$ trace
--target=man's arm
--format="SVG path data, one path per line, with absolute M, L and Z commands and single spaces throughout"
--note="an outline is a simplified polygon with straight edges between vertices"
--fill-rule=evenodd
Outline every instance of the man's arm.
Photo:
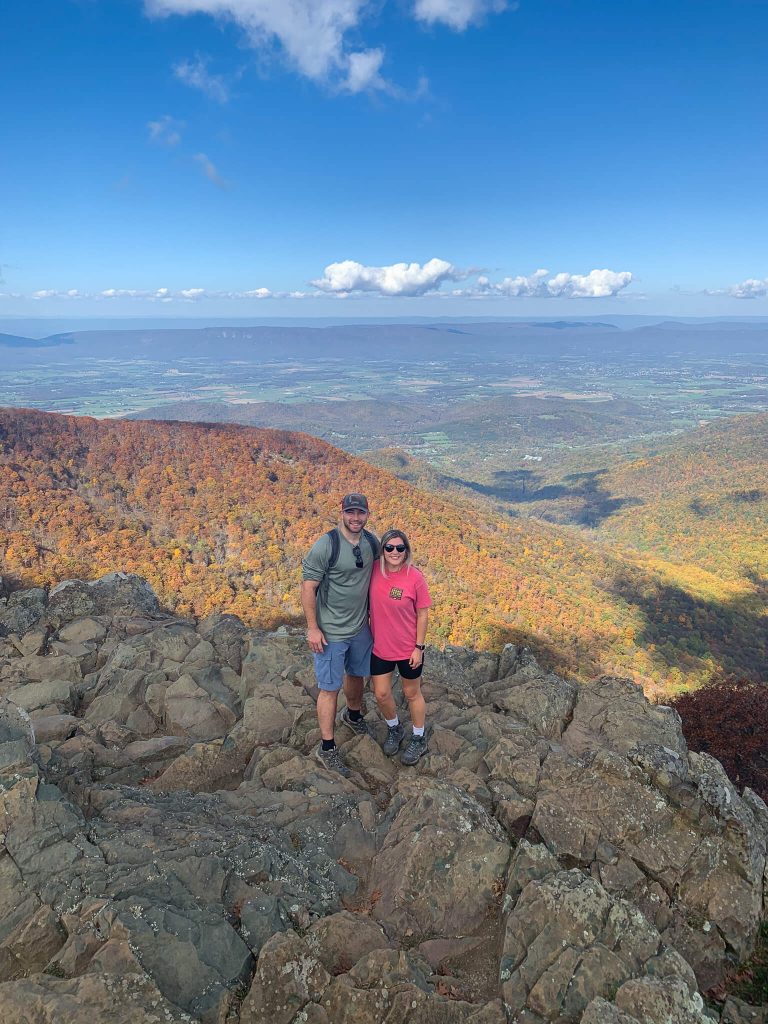
M 303 580 L 301 587 L 301 602 L 307 624 L 307 640 L 311 650 L 320 655 L 326 642 L 324 635 L 318 626 L 317 619 L 316 603 L 317 591 L 321 581 L 317 580 Z

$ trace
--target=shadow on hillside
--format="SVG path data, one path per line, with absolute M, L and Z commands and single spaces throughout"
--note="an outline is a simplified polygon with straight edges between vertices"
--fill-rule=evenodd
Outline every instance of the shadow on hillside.
M 564 678 L 593 678 L 602 674 L 604 670 L 601 661 L 601 654 L 591 645 L 574 633 L 570 647 L 550 641 L 544 633 L 534 634 L 505 623 L 495 622 L 489 641 L 483 645 L 494 651 L 501 650 L 507 643 L 528 648 L 542 667 Z
M 677 586 L 637 579 L 628 573 L 617 576 L 609 590 L 642 612 L 646 627 L 636 637 L 636 642 L 643 646 L 653 645 L 669 666 L 679 668 L 684 674 L 701 666 L 703 659 L 712 658 L 715 675 L 735 675 L 750 680 L 768 682 L 768 616 L 764 615 L 765 606 L 759 595 L 751 594 L 740 596 L 731 601 L 708 600 L 694 596 Z
M 736 505 L 755 505 L 765 500 L 768 496 L 766 491 L 759 489 L 748 489 L 730 492 L 724 495 L 724 501 Z M 701 499 L 697 498 L 689 503 L 688 508 L 700 518 L 706 518 L 720 516 L 722 509 L 717 505 L 707 505 Z
M 643 504 L 638 498 L 614 498 L 605 487 L 602 478 L 607 471 L 601 470 L 567 475 L 562 484 L 545 484 L 541 475 L 533 470 L 522 469 L 510 471 L 499 471 L 493 474 L 493 483 L 483 484 L 457 478 L 445 477 L 452 483 L 456 483 L 489 497 L 513 504 L 530 504 L 540 502 L 554 502 L 569 506 L 566 514 L 561 509 L 555 521 L 566 521 L 580 526 L 595 527 L 621 509 Z M 544 519 L 551 518 L 547 511 L 539 511 Z

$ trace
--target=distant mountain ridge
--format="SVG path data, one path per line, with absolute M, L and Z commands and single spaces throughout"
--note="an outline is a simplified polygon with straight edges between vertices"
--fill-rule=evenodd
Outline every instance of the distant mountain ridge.
M 12 348 L 50 348 L 74 343 L 74 339 L 70 336 L 62 336 L 56 335 L 42 339 L 34 339 L 22 336 L 0 333 L 0 345 Z
M 432 322 L 371 324 L 363 323 L 328 326 L 219 326 L 160 329 L 70 331 L 41 339 L 46 347 L 66 346 L 66 357 L 144 358 L 215 357 L 226 359 L 249 358 L 316 358 L 320 348 L 326 358 L 349 359 L 351 345 L 363 345 L 366 358 L 375 357 L 377 348 L 386 345 L 389 353 L 444 357 L 452 352 L 465 356 L 474 352 L 508 354 L 510 345 L 522 353 L 564 353 L 626 351 L 664 354 L 671 343 L 696 353 L 721 352 L 724 345 L 737 344 L 737 351 L 768 353 L 768 324 L 733 322 L 712 324 L 674 322 L 623 329 L 610 324 L 590 321 L 536 322 L 473 321 L 448 323 L 438 320 Z M 24 347 L 40 347 L 30 340 Z

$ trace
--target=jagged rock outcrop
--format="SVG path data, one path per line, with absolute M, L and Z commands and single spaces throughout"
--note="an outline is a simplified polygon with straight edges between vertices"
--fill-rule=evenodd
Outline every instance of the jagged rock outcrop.
M 353 774 L 348 780 L 328 773 L 311 756 L 318 741 L 309 658 L 301 633 L 248 631 L 233 615 L 213 615 L 197 624 L 166 616 L 143 579 L 114 573 L 95 583 L 13 593 L 0 603 L 0 1020 L 16 1024 L 182 1021 L 304 1024 L 501 1024 L 505 1021 L 601 1024 L 690 1024 L 712 1019 L 701 996 L 750 953 L 766 909 L 768 808 L 753 792 L 739 795 L 716 760 L 687 752 L 676 713 L 648 703 L 637 686 L 608 676 L 583 687 L 544 671 L 526 650 L 509 646 L 500 656 L 455 648 L 428 652 L 424 681 L 431 726 L 430 753 L 413 769 L 386 758 L 373 738 L 354 736 L 340 724 L 337 735 Z M 751 1008 L 730 998 L 721 1020 L 750 1020 Z M 367 719 L 374 734 L 383 730 L 372 703 Z

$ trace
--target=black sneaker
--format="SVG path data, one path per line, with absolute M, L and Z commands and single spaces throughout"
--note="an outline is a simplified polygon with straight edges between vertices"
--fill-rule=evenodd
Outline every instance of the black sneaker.
M 405 730 L 402 724 L 398 723 L 397 725 L 388 727 L 388 733 L 382 746 L 383 751 L 387 757 L 393 757 L 398 752 L 405 735 Z
M 332 772 L 338 773 L 344 777 L 350 777 L 351 771 L 346 765 L 338 748 L 334 747 L 329 750 L 323 750 L 321 741 L 315 753 L 315 758 L 323 767 Z
M 415 765 L 419 760 L 428 750 L 426 734 L 418 737 L 413 734 L 407 746 L 401 755 L 400 760 L 403 765 Z
M 356 735 L 367 735 L 369 732 L 368 726 L 362 717 L 356 721 L 350 718 L 349 713 L 349 709 L 345 706 L 340 715 L 340 721 L 351 729 Z

